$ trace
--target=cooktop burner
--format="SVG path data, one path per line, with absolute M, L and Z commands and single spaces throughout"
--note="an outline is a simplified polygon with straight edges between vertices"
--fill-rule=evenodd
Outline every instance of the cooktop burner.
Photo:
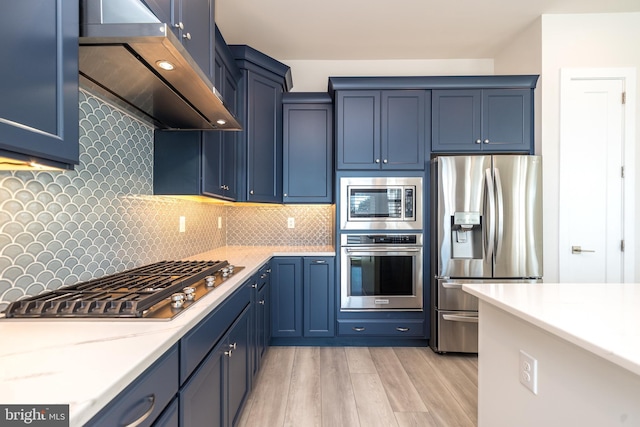
M 169 319 L 175 317 L 210 291 L 224 282 L 244 267 L 232 266 L 226 261 L 164 261 L 68 286 L 10 303 L 5 313 L 6 318 L 136 318 Z

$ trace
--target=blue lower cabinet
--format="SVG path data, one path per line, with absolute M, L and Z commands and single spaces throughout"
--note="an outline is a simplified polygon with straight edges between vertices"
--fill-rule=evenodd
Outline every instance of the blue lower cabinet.
M 186 427 L 199 427 L 207 425 L 218 426 L 230 426 L 235 425 L 242 406 L 249 392 L 249 319 L 250 310 L 248 306 L 238 318 L 222 340 L 216 345 L 180 392 L 181 426 Z
M 272 337 L 284 337 L 293 338 L 302 336 L 302 317 L 303 303 L 302 294 L 303 290 L 302 285 L 302 258 L 298 257 L 277 257 L 272 259 L 271 296 L 271 313 Z
M 271 302 L 271 310 L 272 334 L 273 338 L 331 337 L 335 335 L 335 257 L 277 257 L 272 259 Z
M 335 272 L 334 259 L 331 257 L 314 257 L 312 258 L 304 258 L 304 288 L 303 292 L 304 306 L 304 328 L 303 335 L 306 337 L 333 337 L 335 334 L 335 295 L 334 276 Z
M 165 409 L 160 417 L 156 421 L 153 425 L 153 427 L 179 427 L 179 399 L 176 397 L 169 406 Z
M 151 426 L 161 415 L 163 411 L 175 396 L 178 390 L 178 353 L 176 344 L 141 375 L 128 387 L 85 425 L 93 427 L 100 426 L 109 427 L 121 425 Z
M 338 332 L 340 336 L 355 336 L 367 337 L 371 336 L 380 337 L 390 337 L 423 338 L 425 334 L 425 323 L 424 319 L 364 319 L 360 320 L 348 319 L 338 319 Z

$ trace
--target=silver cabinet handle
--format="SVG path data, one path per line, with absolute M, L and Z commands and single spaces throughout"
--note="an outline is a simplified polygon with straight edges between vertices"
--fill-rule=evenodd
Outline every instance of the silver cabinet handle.
M 589 253 L 595 253 L 595 250 L 582 249 L 581 246 L 572 246 L 571 249 L 572 254 L 579 254 L 588 252 Z
M 233 350 L 235 350 L 237 347 L 237 343 L 234 342 L 233 344 L 229 344 L 229 348 Z
M 483 142 L 485 143 L 483 144 L 489 144 L 490 142 L 490 140 L 489 139 L 485 139 Z
M 188 32 L 184 34 L 183 33 L 183 38 L 189 40 L 191 40 L 191 36 L 189 32 Z
M 251 283 L 251 288 L 255 288 L 254 289 L 258 287 L 257 283 L 253 283 L 252 285 Z
M 184 30 L 184 24 L 181 22 L 177 23 L 179 24 L 174 24 L 174 27 L 180 29 L 180 30 Z
M 229 351 L 225 351 L 224 354 L 225 355 L 229 357 L 229 358 L 232 357 L 233 350 L 227 350 Z
M 254 194 L 254 190 L 250 190 L 250 194 L 253 195 Z
M 481 144 L 482 140 L 481 142 L 481 139 L 478 139 L 474 142 L 477 144 Z
M 315 264 L 326 264 L 326 261 L 324 260 L 313 260 L 312 262 Z
M 387 158 L 386 160 L 385 158 L 383 161 L 384 164 L 387 164 L 388 162 Z
M 478 317 L 465 316 L 448 314 L 443 314 L 443 320 L 462 322 L 474 323 L 478 323 Z
M 265 300 L 263 299 L 257 302 L 260 303 L 258 304 L 265 305 Z
M 150 416 L 153 411 L 155 407 L 155 394 L 150 394 L 146 399 L 150 402 L 150 406 L 148 410 L 141 416 L 136 420 L 131 423 L 126 425 L 125 427 L 136 427 L 140 425 L 142 423 Z
M 407 332 L 411 329 L 407 327 L 396 327 L 396 330 L 400 332 Z
M 375 159 L 375 163 L 380 163 L 380 159 Z
M 365 330 L 365 327 L 353 327 L 352 329 L 357 332 L 361 332 Z
M 264 274 L 261 274 L 260 278 L 263 279 L 269 276 L 268 275 L 267 273 L 266 273 L 262 273 Z

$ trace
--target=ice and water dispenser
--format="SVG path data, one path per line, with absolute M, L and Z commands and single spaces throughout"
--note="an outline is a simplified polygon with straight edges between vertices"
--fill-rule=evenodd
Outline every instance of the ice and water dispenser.
M 451 219 L 452 222 L 451 227 L 452 259 L 483 259 L 482 232 L 482 217 L 479 212 L 455 212 Z

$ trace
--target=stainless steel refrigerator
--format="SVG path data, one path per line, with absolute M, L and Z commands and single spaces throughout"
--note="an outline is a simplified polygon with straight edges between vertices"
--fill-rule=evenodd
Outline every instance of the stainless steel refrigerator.
M 478 300 L 461 290 L 462 284 L 472 282 L 510 282 L 517 283 L 542 281 L 542 166 L 540 156 L 516 155 L 473 155 L 469 156 L 444 156 L 433 158 L 431 168 L 432 199 L 431 250 L 431 347 L 438 352 L 455 352 L 478 353 Z

